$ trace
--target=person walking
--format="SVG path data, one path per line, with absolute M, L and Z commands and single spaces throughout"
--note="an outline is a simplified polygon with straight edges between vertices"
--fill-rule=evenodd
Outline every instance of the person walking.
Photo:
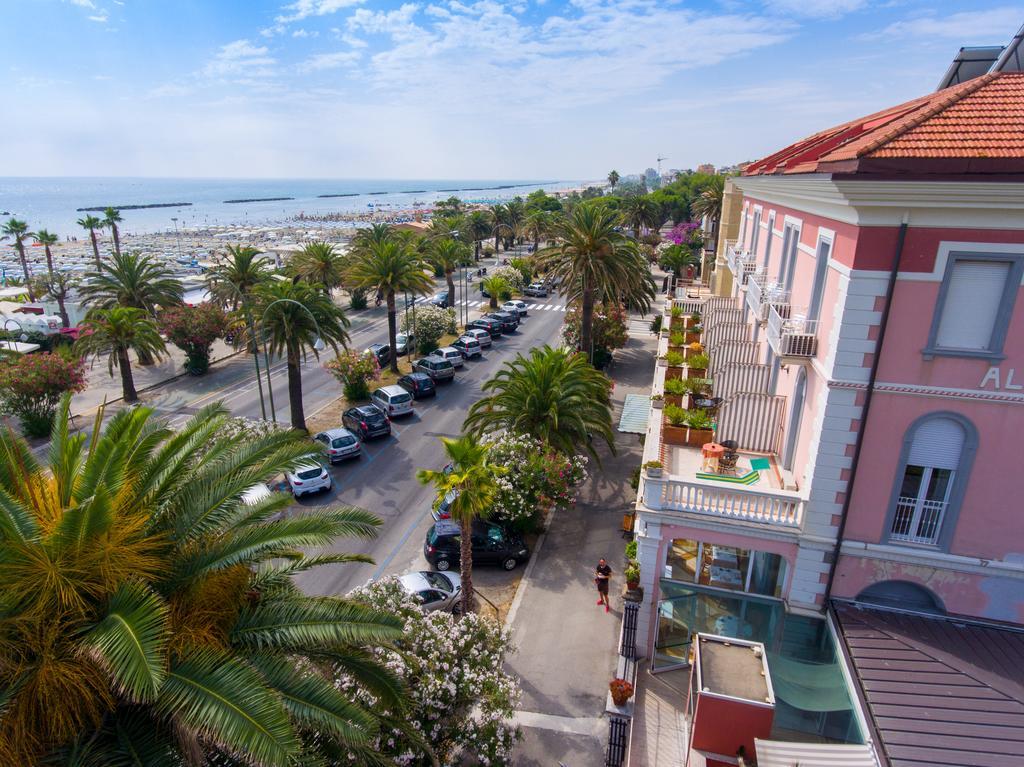
M 610 611 L 610 607 L 608 595 L 609 591 L 609 583 L 612 570 L 603 557 L 599 561 L 595 569 L 595 582 L 599 596 L 597 601 L 597 605 L 604 605 L 606 613 Z

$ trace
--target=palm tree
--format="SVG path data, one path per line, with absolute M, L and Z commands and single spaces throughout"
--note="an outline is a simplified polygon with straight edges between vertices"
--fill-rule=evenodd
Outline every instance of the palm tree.
M 429 266 L 416 251 L 414 246 L 406 239 L 395 236 L 394 231 L 385 236 L 379 231 L 367 236 L 362 243 L 356 243 L 355 256 L 348 272 L 348 279 L 355 287 L 375 291 L 387 301 L 389 343 L 392 350 L 396 348 L 397 324 L 396 293 L 408 292 L 414 295 L 426 295 L 433 287 L 433 281 L 428 271 Z M 391 354 L 390 369 L 395 373 L 399 372 L 397 355 Z
M 443 237 L 430 242 L 428 260 L 444 272 L 448 289 L 447 300 L 449 306 L 453 306 L 455 301 L 455 288 L 453 274 L 458 267 L 465 264 L 469 258 L 468 247 L 462 242 L 452 237 Z
M 519 196 L 507 202 L 505 206 L 507 227 L 506 232 L 506 250 L 508 250 L 510 243 L 514 246 L 516 238 L 520 235 L 522 226 L 526 216 L 526 207 L 524 201 Z
M 117 255 L 121 255 L 118 223 L 122 222 L 122 218 L 118 210 L 112 207 L 107 207 L 104 211 L 104 218 L 102 224 L 105 227 L 111 229 L 115 252 Z
M 70 323 L 64 300 L 66 295 L 65 291 L 59 290 L 55 292 L 50 290 L 48 286 L 56 286 L 51 247 L 59 241 L 59 237 L 55 234 L 49 232 L 45 229 L 41 229 L 33 235 L 37 243 L 43 245 L 47 264 L 47 292 L 54 296 L 58 304 L 58 308 L 64 327 L 69 327 Z
M 89 231 L 92 246 L 97 270 L 99 270 L 101 263 L 96 232 L 96 230 L 102 228 L 104 224 L 102 220 L 90 214 L 76 221 L 78 225 Z
M 90 435 L 70 433 L 69 398 L 64 398 L 53 427 L 47 465 L 9 430 L 0 435 L 0 547 L 3 551 L 0 689 L 4 704 L 0 725 L 0 764 L 139 765 L 225 764 L 280 766 L 335 763 L 331 750 L 365 752 L 382 730 L 378 716 L 352 694 L 334 686 L 335 672 L 400 710 L 407 700 L 402 684 L 367 651 L 401 636 L 401 620 L 341 597 L 304 597 L 293 576 L 323 564 L 368 560 L 354 555 L 305 556 L 302 549 L 332 545 L 339 536 L 372 537 L 381 522 L 368 512 L 347 508 L 318 510 L 284 519 L 276 517 L 291 503 L 285 494 L 274 494 L 250 507 L 242 498 L 246 490 L 308 460 L 309 441 L 285 429 L 240 439 L 222 405 L 209 406 L 175 429 L 157 421 L 147 407 L 124 409 L 102 429 L 102 410 Z M 376 764 L 372 752 L 357 761 Z
M 271 270 L 269 262 L 255 247 L 238 245 L 228 245 L 225 254 L 214 256 L 214 264 L 208 271 L 206 277 L 207 289 L 213 298 L 223 306 L 236 309 L 240 303 L 245 304 L 258 287 L 266 283 L 270 278 Z
M 495 275 L 486 278 L 481 283 L 482 288 L 490 297 L 490 309 L 497 309 L 499 297 L 510 292 L 511 288 L 508 281 L 503 277 Z
M 620 220 L 616 213 L 602 206 L 587 203 L 576 206 L 570 216 L 557 222 L 555 232 L 559 240 L 558 244 L 539 253 L 537 257 L 538 266 L 549 270 L 552 277 L 558 278 L 567 291 L 569 298 L 579 300 L 581 305 L 581 350 L 590 356 L 594 307 L 597 300 L 614 296 L 618 299 L 620 290 L 627 289 L 632 293 L 637 293 L 639 287 L 651 281 L 649 266 L 640 255 L 636 241 L 618 231 Z
M 470 434 L 457 438 L 441 438 L 450 468 L 439 471 L 422 469 L 417 472 L 418 479 L 425 484 L 433 484 L 439 499 L 454 494 L 450 507 L 451 518 L 460 525 L 460 568 L 462 587 L 462 613 L 467 614 L 474 609 L 472 578 L 472 525 L 474 520 L 486 516 L 498 491 L 496 477 L 506 471 L 504 467 L 489 464 L 487 446 L 479 442 L 474 435 Z
M 493 229 L 488 217 L 487 212 L 482 210 L 474 210 L 467 216 L 465 226 L 467 232 L 474 242 L 475 248 L 475 259 L 480 260 L 482 241 L 490 235 Z
M 503 430 L 536 438 L 565 455 L 572 455 L 583 449 L 592 456 L 597 457 L 590 438 L 600 436 L 614 453 L 611 414 L 611 382 L 606 376 L 593 368 L 583 355 L 546 346 L 531 349 L 528 359 L 520 353 L 482 386 L 484 397 L 472 405 L 464 424 L 466 431 L 479 435 Z
M 346 264 L 345 258 L 335 250 L 334 245 L 324 241 L 315 241 L 309 243 L 300 251 L 293 256 L 289 264 L 289 269 L 292 274 L 296 275 L 310 283 L 319 285 L 330 296 L 333 289 L 343 284 Z
M 47 294 L 57 302 L 62 322 L 64 327 L 70 327 L 70 319 L 66 309 L 66 299 L 73 289 L 77 287 L 78 281 L 70 272 L 56 271 L 43 279 L 43 287 Z
M 707 218 L 714 232 L 714 249 L 717 250 L 718 232 L 717 223 L 720 217 L 724 198 L 724 176 L 714 176 L 709 184 L 691 204 L 691 213 L 695 216 L 701 218 Z
M 620 179 L 620 174 L 615 170 L 613 170 L 608 174 L 607 179 L 611 188 L 613 193 L 615 188 Z
M 633 229 L 634 238 L 638 240 L 643 229 L 658 225 L 661 214 L 660 207 L 647 195 L 636 195 L 627 198 L 623 201 L 621 209 L 624 217 L 625 223 Z
M 302 393 L 301 366 L 307 346 L 318 359 L 319 351 L 327 346 L 337 353 L 340 346 L 347 346 L 349 338 L 346 330 L 350 323 L 343 310 L 318 288 L 297 280 L 289 281 L 273 281 L 259 288 L 257 294 L 257 313 L 260 318 L 259 333 L 273 355 L 285 355 L 287 367 L 291 423 L 293 428 L 306 431 Z
M 13 237 L 15 246 L 22 266 L 29 298 L 32 303 L 36 300 L 32 285 L 32 279 L 25 253 L 24 243 L 26 239 L 35 236 L 29 230 L 26 222 L 12 218 L 4 224 L 2 231 L 4 238 Z
M 83 332 L 75 343 L 75 348 L 83 357 L 107 355 L 108 363 L 108 373 L 112 378 L 115 366 L 120 372 L 124 402 L 129 404 L 139 401 L 134 382 L 129 352 L 134 351 L 141 360 L 144 355 L 153 361 L 164 355 L 166 348 L 155 321 L 141 309 L 116 305 L 109 308 L 91 310 L 83 324 Z
M 523 225 L 523 231 L 533 239 L 535 252 L 539 249 L 539 245 L 542 238 L 546 237 L 553 227 L 555 218 L 549 211 L 541 210 L 537 210 L 530 213 L 526 218 Z
M 488 211 L 491 227 L 491 233 L 494 238 L 494 242 L 495 256 L 498 253 L 500 240 L 502 232 L 508 230 L 508 216 L 506 207 L 503 204 L 497 203 L 489 206 Z

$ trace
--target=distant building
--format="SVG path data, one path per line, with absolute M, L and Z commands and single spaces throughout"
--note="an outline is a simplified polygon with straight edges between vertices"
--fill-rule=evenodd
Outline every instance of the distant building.
M 697 166 L 696 172 L 701 174 L 714 175 L 717 173 L 716 166 L 710 163 L 704 163 Z

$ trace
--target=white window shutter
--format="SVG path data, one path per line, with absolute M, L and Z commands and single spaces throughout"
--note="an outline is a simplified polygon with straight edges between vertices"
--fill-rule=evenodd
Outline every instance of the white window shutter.
M 926 421 L 916 429 L 907 464 L 954 471 L 958 469 L 965 436 L 964 428 L 959 423 L 949 418 L 937 417 Z
M 945 349 L 988 350 L 1011 266 L 1010 262 L 965 260 L 956 260 L 949 276 L 949 282 L 936 337 L 936 346 Z

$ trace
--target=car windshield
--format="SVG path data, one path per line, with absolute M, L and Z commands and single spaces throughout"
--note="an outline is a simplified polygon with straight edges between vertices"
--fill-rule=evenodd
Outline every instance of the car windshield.
M 452 592 L 452 584 L 448 579 L 439 573 L 431 571 L 427 571 L 423 573 L 425 579 L 432 588 L 448 593 Z
M 411 400 L 411 396 L 407 393 L 403 392 L 402 394 L 395 394 L 391 395 L 390 399 L 391 403 L 396 404 L 400 404 L 408 402 Z
M 299 470 L 296 475 L 300 479 L 307 480 L 319 477 L 321 473 L 322 469 L 318 467 L 312 468 Z
M 349 446 L 356 442 L 355 438 L 351 436 L 345 436 L 334 439 L 330 445 L 335 448 L 339 448 Z
M 371 410 L 369 409 L 359 411 L 360 416 L 367 420 L 373 421 L 382 419 L 382 414 L 375 409 Z
M 447 369 L 452 368 L 452 364 L 445 359 L 437 361 L 436 366 L 439 369 Z
M 489 542 L 495 542 L 502 543 L 505 539 L 501 528 L 495 527 L 488 527 L 487 538 Z

